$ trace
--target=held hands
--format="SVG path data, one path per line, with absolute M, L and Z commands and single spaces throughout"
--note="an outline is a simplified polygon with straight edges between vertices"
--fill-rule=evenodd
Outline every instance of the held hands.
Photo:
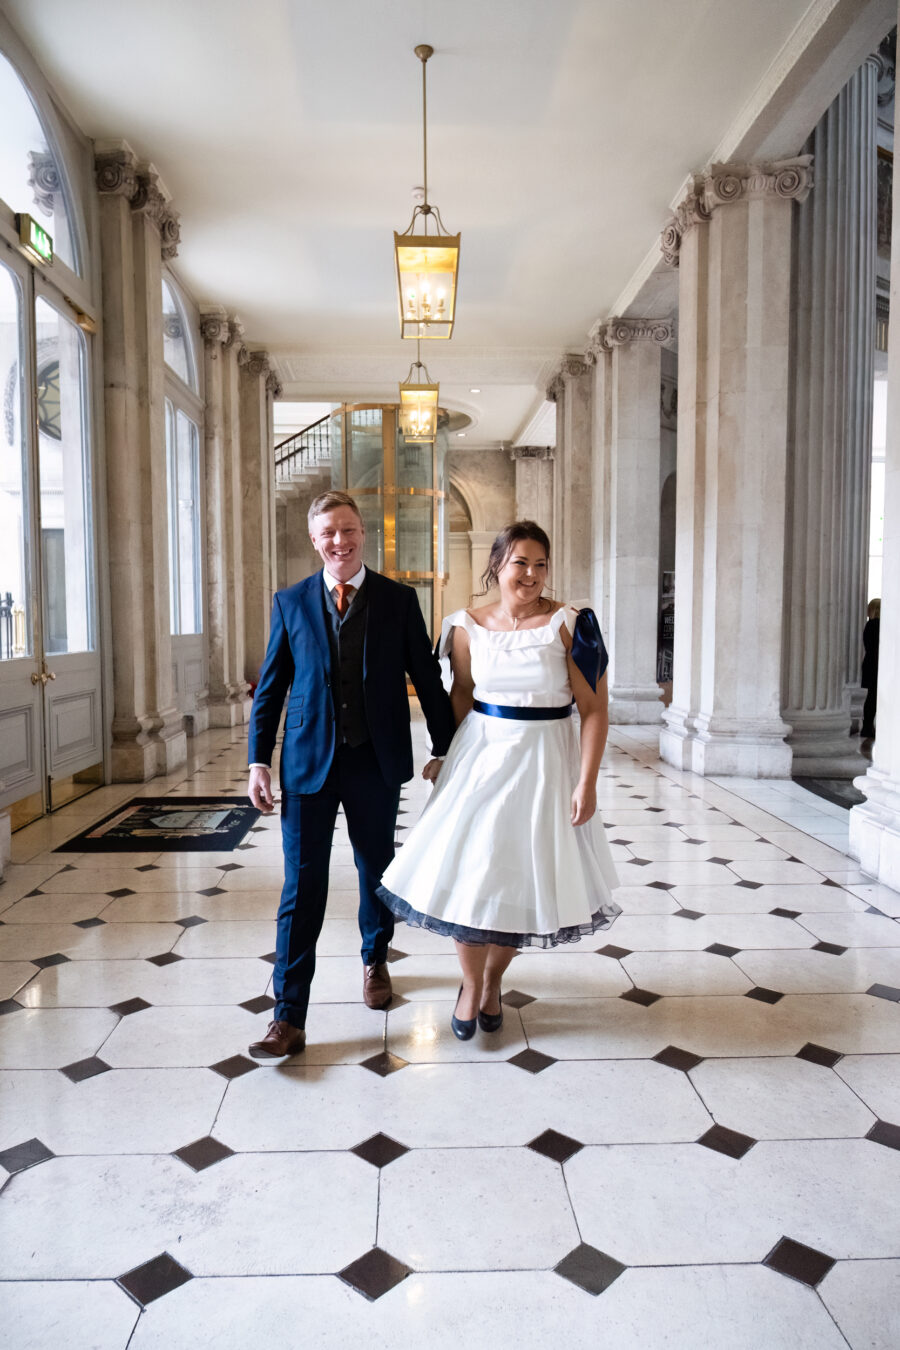
M 582 825 L 592 818 L 597 808 L 596 786 L 592 784 L 584 784 L 579 782 L 572 794 L 571 803 L 571 823 L 575 826 Z
M 425 763 L 422 773 L 422 777 L 428 781 L 435 782 L 442 767 L 442 760 L 434 758 Z
M 264 767 L 256 766 L 251 768 L 248 787 L 248 795 L 253 806 L 265 815 L 272 814 L 274 810 L 274 799 L 272 794 L 270 770 Z

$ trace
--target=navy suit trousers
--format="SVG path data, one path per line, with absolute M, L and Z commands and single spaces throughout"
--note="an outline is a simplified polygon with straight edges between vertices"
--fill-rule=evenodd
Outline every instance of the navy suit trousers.
M 312 794 L 282 793 L 282 836 L 285 864 L 285 880 L 278 913 L 274 978 L 275 1007 L 272 1018 L 304 1028 L 316 958 L 316 944 L 325 916 L 331 847 L 338 807 L 343 805 L 359 879 L 359 925 L 362 942 L 361 953 L 365 965 L 385 961 L 394 930 L 394 917 L 375 894 L 382 875 L 394 855 L 394 839 L 401 787 L 386 784 L 370 741 L 356 747 L 339 745 L 322 789 Z

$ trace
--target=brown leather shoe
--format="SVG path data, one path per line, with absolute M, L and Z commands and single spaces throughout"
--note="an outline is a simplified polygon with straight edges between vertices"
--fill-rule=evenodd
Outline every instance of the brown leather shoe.
M 383 963 L 364 966 L 363 998 L 367 1007 L 374 1010 L 384 1010 L 390 1005 L 392 998 L 392 989 L 391 980 L 387 965 Z
M 305 1030 L 297 1028 L 285 1021 L 277 1020 L 270 1023 L 265 1037 L 249 1045 L 248 1052 L 255 1059 L 269 1059 L 293 1055 L 305 1049 Z

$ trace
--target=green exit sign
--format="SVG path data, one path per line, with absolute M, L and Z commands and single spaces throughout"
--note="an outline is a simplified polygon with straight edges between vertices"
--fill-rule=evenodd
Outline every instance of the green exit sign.
M 53 240 L 48 232 L 28 214 L 18 214 L 17 219 L 20 242 L 26 251 L 36 260 L 49 264 L 53 263 Z

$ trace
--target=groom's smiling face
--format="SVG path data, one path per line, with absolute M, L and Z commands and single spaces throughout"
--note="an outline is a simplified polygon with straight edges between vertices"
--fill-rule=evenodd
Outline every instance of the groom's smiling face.
M 313 545 L 329 572 L 337 581 L 348 582 L 362 567 L 365 532 L 363 522 L 353 509 L 347 506 L 340 506 L 314 516 L 310 536 Z

